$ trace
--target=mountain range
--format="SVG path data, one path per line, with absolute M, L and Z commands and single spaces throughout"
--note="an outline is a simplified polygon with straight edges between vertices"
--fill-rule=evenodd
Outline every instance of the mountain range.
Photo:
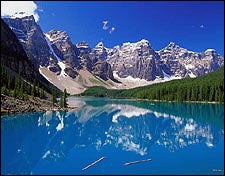
M 49 81 L 44 78 L 43 75 L 40 74 L 38 70 L 34 65 L 29 59 L 21 44 L 17 38 L 15 34 L 3 20 L 1 20 L 1 64 L 3 64 L 10 74 L 16 76 L 14 75 L 19 75 L 28 82 L 33 82 L 35 78 L 44 84 L 48 86 L 52 86 L 49 82 Z M 2 78 L 5 79 L 7 78 Z
M 62 90 L 66 88 L 68 93 L 74 94 L 78 94 L 84 91 L 87 87 L 94 86 L 102 86 L 113 89 L 126 89 L 175 79 L 179 79 L 187 77 L 195 77 L 209 73 L 218 69 L 224 65 L 224 58 L 213 49 L 208 49 L 203 52 L 199 52 L 189 51 L 171 42 L 164 48 L 159 51 L 154 50 L 149 41 L 145 39 L 143 39 L 135 43 L 126 42 L 121 46 L 116 46 L 112 48 L 105 47 L 103 42 L 99 42 L 94 48 L 91 48 L 88 43 L 84 41 L 74 44 L 66 31 L 54 30 L 44 33 L 39 25 L 35 21 L 33 16 L 29 16 L 15 17 L 11 16 L 3 19 L 16 35 L 27 54 L 30 60 L 43 76 L 51 83 Z

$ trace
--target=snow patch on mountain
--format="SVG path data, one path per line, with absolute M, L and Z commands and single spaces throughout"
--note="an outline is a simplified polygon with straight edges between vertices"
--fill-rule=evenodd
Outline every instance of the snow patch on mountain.
M 185 66 L 186 69 L 191 69 L 195 68 L 195 66 L 191 64 L 188 64 L 186 65 Z
M 146 85 L 150 84 L 150 81 L 148 81 L 144 79 L 136 78 L 131 77 L 133 76 L 129 76 L 125 78 L 118 77 L 120 76 L 117 74 L 117 71 L 113 71 L 113 74 L 114 78 L 122 82 L 123 84 L 128 85 L 132 84 L 134 87 Z
M 47 42 L 49 47 L 52 54 L 57 58 L 58 62 L 57 64 L 60 66 L 61 70 L 60 76 L 64 76 L 62 77 L 69 76 L 64 72 L 66 71 L 64 71 L 66 67 L 65 63 L 63 63 L 62 59 L 58 57 L 55 53 L 53 49 L 50 41 L 53 41 L 50 36 L 51 35 L 45 34 L 46 37 L 45 38 Z
M 204 52 L 213 52 L 217 50 L 214 49 L 208 49 Z
M 60 76 L 67 77 L 65 76 L 69 76 L 64 72 L 66 71 L 64 71 L 66 67 L 64 63 L 61 61 L 59 61 L 58 64 L 62 70 L 61 71 Z
M 195 78 L 197 76 L 195 75 L 191 72 L 189 75 L 191 78 Z
M 45 38 L 48 45 L 52 54 L 56 57 L 59 62 L 63 60 L 59 58 L 55 53 L 52 47 L 50 40 L 51 38 L 50 39 L 49 35 L 45 35 L 47 36 Z M 48 37 L 49 37 L 49 38 L 48 39 Z
M 44 34 L 51 43 L 53 40 L 50 36 L 50 35 L 46 33 Z M 47 40 L 47 42 L 48 42 L 48 41 Z
M 21 18 L 26 17 L 32 15 L 27 13 L 27 12 L 18 12 L 14 13 L 15 14 L 8 16 L 12 19 Z
M 41 67 L 40 66 L 39 71 L 46 79 L 61 90 L 64 90 L 66 87 L 67 92 L 71 94 L 78 94 L 82 93 L 85 89 L 83 85 L 80 85 L 77 81 L 77 80 L 70 78 L 72 77 L 67 76 L 63 77 L 65 76 L 56 75 L 54 72 L 50 71 L 47 67 Z
M 182 79 L 182 77 L 178 76 L 173 76 L 175 75 L 171 76 L 169 75 L 164 72 L 165 76 L 164 74 L 164 78 L 160 78 L 158 77 L 153 81 L 150 82 L 156 83 L 169 81 L 177 79 Z
M 165 78 L 170 78 L 172 77 L 168 74 L 167 74 L 162 70 L 164 77 Z

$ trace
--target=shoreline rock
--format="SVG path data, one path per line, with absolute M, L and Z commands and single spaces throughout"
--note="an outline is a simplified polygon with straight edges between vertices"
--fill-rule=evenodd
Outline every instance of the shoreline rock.
M 1 118 L 3 115 L 12 114 L 16 114 L 34 112 L 39 112 L 52 111 L 67 110 L 74 109 L 77 107 L 70 108 L 72 107 L 65 108 L 61 108 L 58 104 L 54 104 L 54 107 L 51 101 L 43 99 L 36 97 L 29 96 L 29 99 L 25 100 L 23 100 L 12 97 L 2 94 L 1 95 Z

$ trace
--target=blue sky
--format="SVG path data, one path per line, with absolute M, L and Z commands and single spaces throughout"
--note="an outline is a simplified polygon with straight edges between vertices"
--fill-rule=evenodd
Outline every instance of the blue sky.
M 217 49 L 218 53 L 224 56 L 224 1 L 198 1 L 200 2 L 190 1 L 185 2 L 183 1 L 132 1 L 76 1 L 35 1 L 39 18 L 38 23 L 44 32 L 47 32 L 52 29 L 63 30 L 67 31 L 73 43 L 84 41 L 88 42 L 91 47 L 94 47 L 100 40 L 104 43 L 106 47 L 110 48 L 117 45 L 121 45 L 125 42 L 136 42 L 142 39 L 147 39 L 155 50 L 159 50 L 165 47 L 171 41 L 189 50 L 200 52 L 204 51 L 209 48 Z

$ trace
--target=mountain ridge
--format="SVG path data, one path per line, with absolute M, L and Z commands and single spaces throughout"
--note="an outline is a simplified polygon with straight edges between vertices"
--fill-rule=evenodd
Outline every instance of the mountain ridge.
M 139 86 L 143 86 L 149 84 L 188 77 L 195 77 L 209 73 L 218 69 L 224 65 L 224 58 L 217 53 L 215 49 L 208 49 L 203 52 L 193 52 L 179 46 L 173 42 L 171 42 L 165 47 L 158 51 L 155 51 L 148 40 L 143 39 L 135 43 L 127 42 L 124 43 L 120 46 L 118 45 L 112 48 L 106 48 L 103 42 L 100 42 L 92 49 L 87 42 L 83 41 L 77 44 L 73 44 L 67 32 L 54 29 L 44 34 L 40 26 L 35 22 L 33 16 L 28 17 L 16 18 L 3 18 L 14 31 L 25 49 L 29 54 L 33 63 L 39 68 L 40 73 L 44 76 L 51 82 L 59 87 L 59 82 L 63 79 L 72 81 L 69 86 L 65 85 L 59 89 L 65 88 L 70 89 L 69 93 L 80 93 L 93 84 L 81 84 L 78 80 L 81 78 L 80 71 L 85 70 L 90 73 L 93 77 L 92 79 L 99 79 L 104 82 L 109 82 L 107 88 L 117 88 L 127 89 Z M 44 69 L 46 71 L 40 71 Z

